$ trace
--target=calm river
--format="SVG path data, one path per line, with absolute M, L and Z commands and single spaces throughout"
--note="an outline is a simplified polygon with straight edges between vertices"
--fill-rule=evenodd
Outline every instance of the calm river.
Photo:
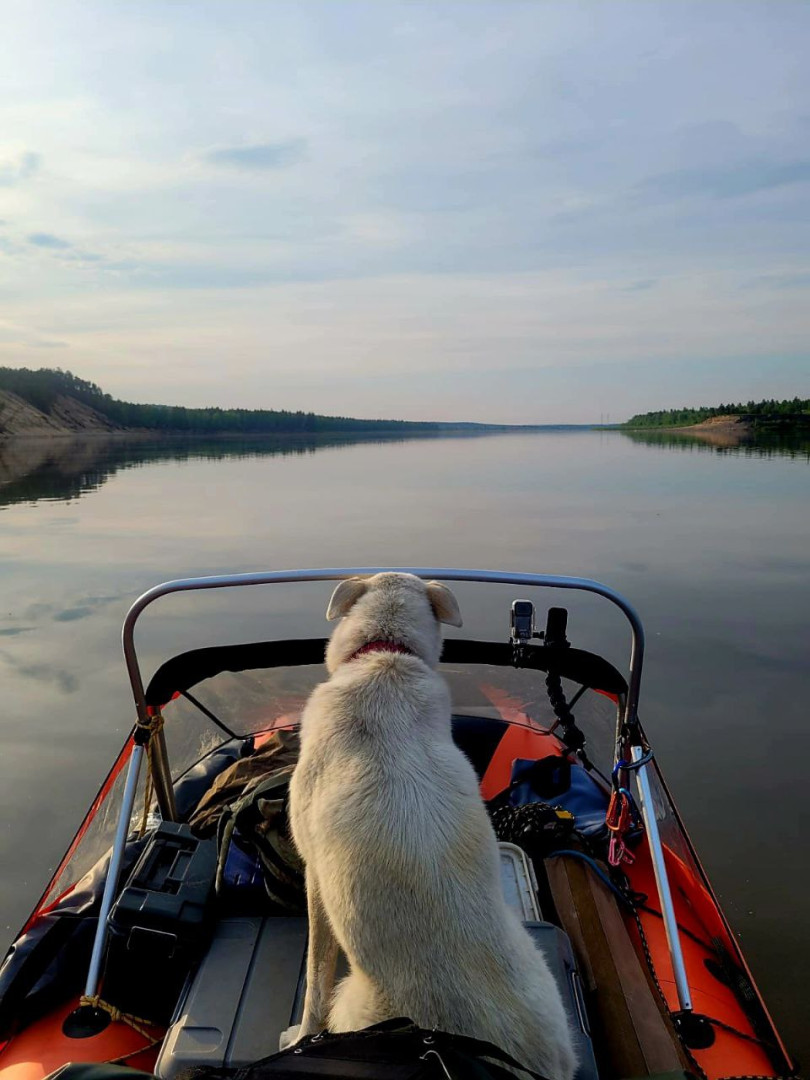
M 159 581 L 179 576 L 327 565 L 438 565 L 521 570 L 594 577 L 623 592 L 640 611 L 649 639 L 640 710 L 666 778 L 766 999 L 794 1053 L 810 1062 L 810 1035 L 806 1029 L 810 954 L 810 804 L 808 797 L 810 606 L 810 452 L 806 446 L 723 448 L 670 439 L 635 440 L 618 432 L 554 431 L 532 434 L 309 445 L 286 443 L 147 444 L 97 440 L 0 443 L 0 668 L 4 693 L 0 771 L 0 935 L 4 947 L 22 923 L 69 841 L 133 719 L 120 648 L 120 624 L 135 596 Z M 150 615 L 139 640 L 147 673 L 168 656 L 195 645 L 328 631 L 322 615 L 328 588 L 303 595 L 312 610 L 301 611 L 285 596 L 283 617 L 267 595 L 168 599 L 165 620 Z M 627 645 L 620 623 L 595 605 L 572 604 L 571 640 L 625 665 Z M 490 609 L 469 598 L 467 631 L 499 638 L 507 632 L 508 596 Z

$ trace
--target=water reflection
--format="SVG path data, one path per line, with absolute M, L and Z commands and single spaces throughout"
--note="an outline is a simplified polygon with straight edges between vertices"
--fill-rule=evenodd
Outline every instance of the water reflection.
M 810 431 L 788 432 L 777 430 L 752 432 L 728 430 L 685 431 L 681 430 L 668 431 L 659 429 L 647 431 L 621 431 L 620 434 L 638 444 L 692 452 L 706 452 L 724 454 L 737 454 L 752 457 L 786 457 L 810 461 Z
M 331 449 L 367 444 L 376 445 L 430 440 L 488 438 L 486 433 L 465 432 L 409 435 L 398 434 L 361 436 L 201 437 L 100 436 L 67 438 L 12 438 L 0 441 L 0 509 L 19 503 L 46 501 L 72 501 L 99 488 L 121 471 L 167 462 L 215 461 L 310 455 Z M 683 451 L 737 454 L 756 457 L 787 457 L 810 462 L 810 432 L 796 434 L 776 431 L 752 434 L 723 431 L 694 432 L 653 430 L 616 433 L 637 444 Z
M 101 436 L 66 438 L 13 438 L 0 441 L 0 508 L 15 504 L 42 500 L 71 501 L 99 488 L 120 471 L 169 461 L 241 459 L 282 455 L 308 455 L 327 449 L 364 443 L 385 443 L 406 441 L 407 436 L 338 436 L 230 437 L 212 438 L 180 436 L 175 437 Z M 423 434 L 412 438 L 432 438 Z

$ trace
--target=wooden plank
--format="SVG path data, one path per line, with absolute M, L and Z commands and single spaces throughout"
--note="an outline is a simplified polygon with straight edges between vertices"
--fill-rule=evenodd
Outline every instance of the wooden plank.
M 561 925 L 570 936 L 588 995 L 595 1047 L 601 1065 L 610 1076 L 641 1076 L 681 1069 L 687 1064 L 670 1023 L 665 1017 L 628 932 L 614 895 L 584 864 L 558 856 L 545 862 L 549 884 Z
M 589 871 L 579 863 L 561 858 L 553 858 L 546 863 L 550 886 L 561 925 L 571 938 L 579 964 L 587 973 L 593 991 L 587 996 L 594 1044 L 601 1073 L 612 1077 L 643 1076 L 647 1072 L 646 1060 L 637 1037 L 628 1006 L 621 989 L 613 957 L 590 888 Z
M 606 936 L 611 945 L 617 972 L 647 1064 L 648 1071 L 653 1074 L 682 1069 L 688 1065 L 668 1015 L 664 1011 L 656 990 L 650 984 L 646 963 L 638 956 L 615 897 L 597 878 L 593 878 L 591 888 Z

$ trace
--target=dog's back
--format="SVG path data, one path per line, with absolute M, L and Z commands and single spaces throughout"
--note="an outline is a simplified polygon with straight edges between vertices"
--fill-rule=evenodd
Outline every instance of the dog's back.
M 302 752 L 291 790 L 291 818 L 296 842 L 316 882 L 334 934 L 349 960 L 351 973 L 336 991 L 329 1022 L 331 1030 L 352 1030 L 394 1016 L 408 1016 L 418 1024 L 486 1039 L 555 1080 L 568 1080 L 574 1073 L 574 1057 L 561 1000 L 545 961 L 503 899 L 497 847 L 472 767 L 452 741 L 448 687 L 424 658 L 408 653 L 377 652 L 335 665 L 331 679 L 313 693 L 302 720 Z

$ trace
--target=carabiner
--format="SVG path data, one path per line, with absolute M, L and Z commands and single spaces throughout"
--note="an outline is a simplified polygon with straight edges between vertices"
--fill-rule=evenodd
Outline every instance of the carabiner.
M 620 866 L 623 862 L 629 864 L 635 862 L 635 857 L 628 849 L 619 835 L 613 835 L 610 839 L 608 853 L 608 861 L 611 866 L 616 867 Z
M 637 770 L 651 761 L 654 756 L 652 748 L 648 746 L 640 758 L 633 761 L 628 761 L 621 759 L 615 763 L 612 773 L 612 779 L 615 779 L 620 770 L 632 771 Z
M 612 792 L 605 819 L 606 827 L 615 834 L 621 835 L 626 832 L 631 823 L 631 801 L 626 789 L 616 789 Z

